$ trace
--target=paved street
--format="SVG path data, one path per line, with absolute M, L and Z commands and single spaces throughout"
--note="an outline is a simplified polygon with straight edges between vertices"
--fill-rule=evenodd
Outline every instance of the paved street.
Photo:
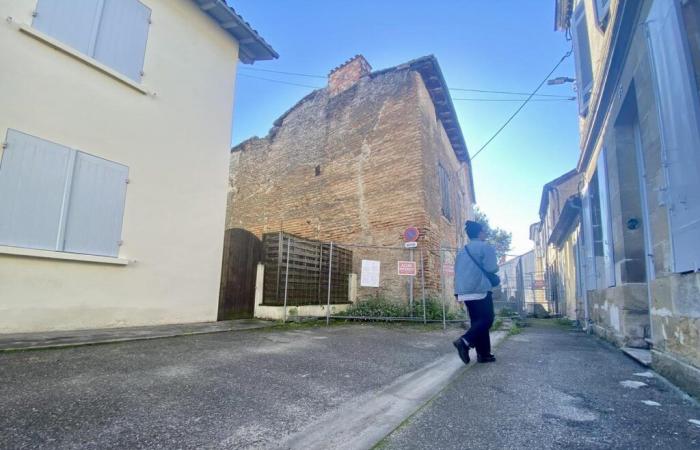
M 697 448 L 700 442 L 700 428 L 688 419 L 700 420 L 700 407 L 618 351 L 585 334 L 546 322 L 525 329 L 523 333 L 509 337 L 496 348 L 497 364 L 473 364 L 465 369 L 454 353 L 451 340 L 459 330 L 440 331 L 400 325 L 353 325 L 255 330 L 71 348 L 0 354 L 0 448 L 369 448 L 390 434 L 380 445 L 389 448 L 514 448 L 661 448 L 672 449 Z
M 497 364 L 478 365 L 463 373 L 443 392 L 382 443 L 388 449 L 607 449 L 687 449 L 700 448 L 700 407 L 694 402 L 687 400 L 666 382 L 652 375 L 643 367 L 616 350 L 590 336 L 548 323 L 526 328 L 523 333 L 509 338 L 497 351 Z
M 271 448 L 282 439 L 314 425 L 316 420 L 357 398 L 369 398 L 404 375 L 423 368 L 443 356 L 452 355 L 451 334 L 398 325 L 356 325 L 283 330 L 261 330 L 213 334 L 94 346 L 0 354 L 0 448 Z

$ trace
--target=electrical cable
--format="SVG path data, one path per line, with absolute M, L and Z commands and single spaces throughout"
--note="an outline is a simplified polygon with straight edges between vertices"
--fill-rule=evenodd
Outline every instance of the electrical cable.
M 546 82 L 550 77 L 563 62 L 567 58 L 573 53 L 573 49 L 570 49 L 557 63 L 554 67 L 544 78 L 535 89 L 528 97 L 495 133 L 475 154 L 471 156 L 470 160 L 473 161 L 475 157 L 479 155 L 506 127 L 517 115 L 532 98 L 537 92 Z
M 316 89 L 319 89 L 323 87 L 291 82 L 279 80 L 239 73 L 239 75 L 244 77 L 277 83 L 301 87 Z M 520 99 L 503 99 L 481 98 L 453 98 L 452 101 L 464 101 L 487 102 L 516 102 L 523 101 Z M 575 100 L 575 97 L 563 97 L 565 98 L 545 99 L 533 99 L 530 101 L 549 102 L 563 102 Z
M 269 69 L 242 67 L 238 70 L 248 71 L 263 72 L 294 76 L 307 77 L 327 80 L 327 76 L 316 75 L 297 72 L 281 71 Z M 463 88 L 457 88 L 447 87 L 451 91 L 459 91 L 468 92 L 487 93 L 509 95 L 514 95 L 527 96 L 531 94 L 527 92 L 506 91 Z M 571 96 L 552 94 L 536 94 L 537 97 L 547 97 L 567 99 L 568 100 Z M 252 75 L 248 75 L 246 76 L 253 77 Z M 307 88 L 311 86 L 303 86 Z

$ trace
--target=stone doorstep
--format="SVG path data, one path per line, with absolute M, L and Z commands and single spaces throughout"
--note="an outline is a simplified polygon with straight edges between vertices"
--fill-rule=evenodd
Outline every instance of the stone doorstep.
M 243 319 L 227 321 L 179 324 L 83 330 L 76 330 L 33 333 L 0 334 L 0 352 L 58 348 L 132 341 L 156 339 L 189 335 L 236 331 L 264 328 L 274 326 L 275 322 L 252 319 Z
M 636 348 L 628 347 L 622 347 L 621 351 L 631 358 L 643 365 L 647 367 L 651 367 L 652 360 L 651 351 L 647 349 Z

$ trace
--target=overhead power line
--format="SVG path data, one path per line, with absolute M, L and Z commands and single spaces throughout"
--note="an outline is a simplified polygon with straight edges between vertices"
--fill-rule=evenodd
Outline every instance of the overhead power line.
M 297 83 L 280 80 L 273 79 L 255 76 L 242 73 L 237 74 L 244 77 L 262 80 L 270 82 L 302 87 L 317 89 L 321 88 L 320 86 L 316 86 Z
M 256 68 L 246 67 L 240 67 L 241 70 L 251 71 L 264 72 L 280 74 L 305 77 L 313 78 L 326 79 L 326 76 L 307 74 L 295 72 L 280 71 L 276 70 Z
M 464 101 L 487 102 L 520 102 L 524 100 L 520 99 L 502 99 L 480 98 L 453 98 L 452 101 Z M 533 99 L 529 101 L 533 102 L 567 102 L 576 100 L 576 97 L 565 97 L 567 98 L 545 99 Z
M 571 55 L 573 50 L 569 50 L 566 54 L 564 54 L 554 67 L 544 78 L 528 97 L 495 133 L 475 154 L 470 157 L 472 161 L 498 136 L 517 115 L 532 98 L 564 61 L 567 58 Z
M 273 73 L 291 76 L 296 76 L 320 79 L 327 79 L 327 76 L 316 75 L 297 72 L 281 71 L 276 70 L 246 67 L 242 67 L 238 70 Z M 464 88 L 455 88 L 449 87 L 448 89 L 452 91 L 474 92 L 479 93 L 486 93 L 508 95 L 514 95 L 527 96 L 531 94 L 527 92 L 506 91 Z M 568 100 L 571 96 L 552 94 L 536 94 L 537 97 L 547 97 L 567 99 Z M 308 88 L 312 86 L 304 86 Z
M 316 89 L 322 88 L 321 86 L 317 86 L 298 83 L 262 77 L 240 73 L 238 74 L 247 78 L 257 79 L 270 82 L 307 88 Z M 451 100 L 458 101 L 487 102 L 516 102 L 523 101 L 520 99 L 508 99 L 486 98 L 454 98 Z M 575 97 L 562 97 L 564 98 L 544 99 L 532 99 L 533 102 L 566 102 L 575 100 Z

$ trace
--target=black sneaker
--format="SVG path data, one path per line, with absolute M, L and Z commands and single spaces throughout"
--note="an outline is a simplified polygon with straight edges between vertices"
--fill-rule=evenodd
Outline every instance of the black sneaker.
M 484 363 L 495 362 L 496 360 L 495 356 L 492 354 L 481 356 L 483 355 L 477 355 L 477 361 L 480 363 Z
M 453 344 L 457 350 L 460 358 L 466 366 L 470 361 L 469 352 L 469 348 L 464 342 L 461 337 L 454 341 L 453 340 Z

